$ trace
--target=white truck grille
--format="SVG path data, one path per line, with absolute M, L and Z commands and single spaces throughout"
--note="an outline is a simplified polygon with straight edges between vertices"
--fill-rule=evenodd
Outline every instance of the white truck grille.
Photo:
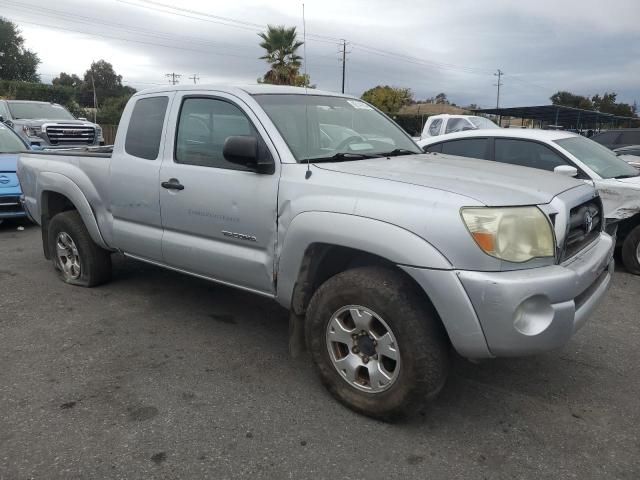
M 95 127 L 76 125 L 57 125 L 55 126 L 46 126 L 46 133 L 51 145 L 91 145 L 95 143 Z

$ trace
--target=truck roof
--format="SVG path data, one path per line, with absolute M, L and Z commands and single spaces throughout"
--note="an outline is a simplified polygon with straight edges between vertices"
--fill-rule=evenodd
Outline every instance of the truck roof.
M 302 95 L 307 94 L 356 98 L 352 96 L 340 93 L 301 87 L 261 84 L 235 85 L 209 84 L 199 84 L 197 85 L 169 85 L 147 89 L 137 92 L 134 96 L 173 91 L 216 91 L 234 94 L 242 92 L 250 95 L 259 94 L 297 94 Z

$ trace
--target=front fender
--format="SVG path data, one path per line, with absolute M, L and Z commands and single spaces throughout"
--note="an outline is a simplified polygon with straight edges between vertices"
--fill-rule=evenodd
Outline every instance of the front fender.
M 42 214 L 43 196 L 46 191 L 54 192 L 62 195 L 68 198 L 78 211 L 92 239 L 96 244 L 105 249 L 112 250 L 105 242 L 100 231 L 93 211 L 87 199 L 79 187 L 69 178 L 59 173 L 47 172 L 40 172 L 38 175 L 38 184 L 36 197 L 39 201 L 35 204 L 41 206 L 36 211 L 32 210 L 30 204 L 34 199 L 26 198 L 28 208 L 32 213 L 36 213 L 35 218 L 40 219 Z
M 279 252 L 277 292 L 276 297 L 277 301 L 286 308 L 290 307 L 294 288 L 305 254 L 309 246 L 315 243 L 320 243 L 351 248 L 379 256 L 395 264 L 434 269 L 451 270 L 453 265 L 433 246 L 420 237 L 407 230 L 392 224 L 370 218 L 331 212 L 305 212 L 296 216 L 289 225 Z

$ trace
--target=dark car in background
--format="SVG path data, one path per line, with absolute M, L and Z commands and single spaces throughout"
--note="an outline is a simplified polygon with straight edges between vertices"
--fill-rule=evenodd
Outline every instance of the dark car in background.
M 613 129 L 601 132 L 591 137 L 592 140 L 604 146 L 613 150 L 622 147 L 634 145 L 640 145 L 640 128 L 626 128 L 624 129 Z

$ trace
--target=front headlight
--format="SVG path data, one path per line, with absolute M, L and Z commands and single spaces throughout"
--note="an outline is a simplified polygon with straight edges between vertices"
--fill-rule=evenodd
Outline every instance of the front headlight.
M 545 214 L 537 207 L 507 207 L 499 208 L 477 207 L 470 207 L 461 209 L 461 215 L 467 228 L 479 247 L 487 254 L 500 259 L 512 262 L 524 262 L 539 257 L 554 257 L 555 251 L 555 242 L 553 228 Z
M 25 125 L 23 127 L 23 132 L 28 136 L 33 137 L 37 137 L 40 131 L 40 128 L 33 127 Z

